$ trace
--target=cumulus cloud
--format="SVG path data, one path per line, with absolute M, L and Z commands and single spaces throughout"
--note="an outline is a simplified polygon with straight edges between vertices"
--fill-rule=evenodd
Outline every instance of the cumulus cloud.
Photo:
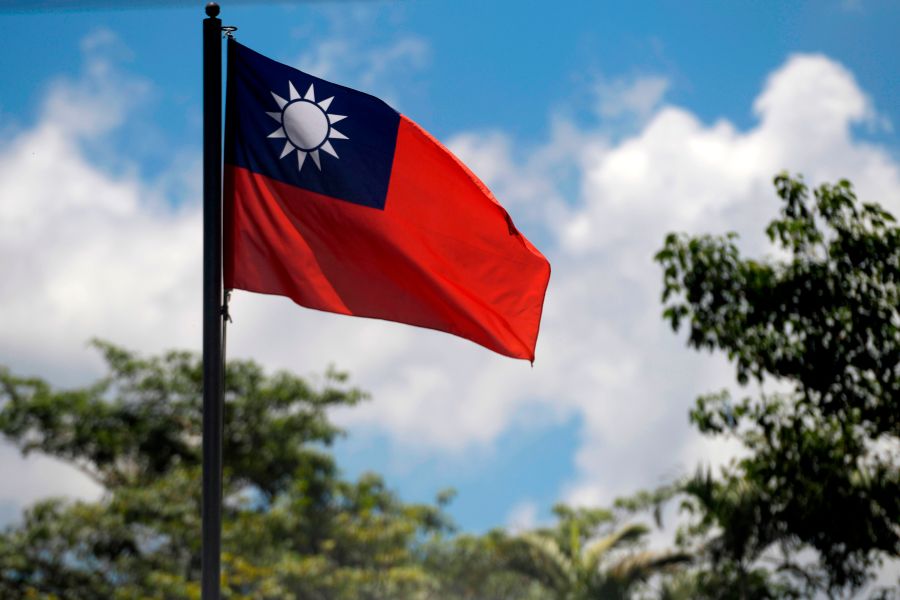
M 10 140 L 0 154 L 0 253 L 16 259 L 4 262 L 0 299 L 0 327 L 4 332 L 0 355 L 4 362 L 73 371 L 86 367 L 82 345 L 95 334 L 149 347 L 186 343 L 198 329 L 192 325 L 199 247 L 200 207 L 195 203 L 176 208 L 137 176 L 135 167 L 115 176 L 92 164 L 83 146 L 122 125 L 136 91 L 149 89 L 148 82 L 120 75 L 105 58 L 90 57 L 80 79 L 55 81 L 45 98 L 38 122 Z
M 147 350 L 194 344 L 200 330 L 196 324 L 201 220 L 196 204 L 175 209 L 127 168 L 125 175 L 112 175 L 92 164 L 83 147 L 119 127 L 134 106 L 133 99 L 150 88 L 147 82 L 120 74 L 100 48 L 115 41 L 103 32 L 88 37 L 85 43 L 86 63 L 80 79 L 61 79 L 49 87 L 37 124 L 10 139 L 0 154 L 0 253 L 4 256 L 0 289 L 0 362 L 19 372 L 49 374 L 60 384 L 82 382 L 98 372 L 96 358 L 84 350 L 84 343 L 95 335 Z M 28 503 L 44 495 L 66 493 L 93 496 L 100 490 L 72 469 L 43 456 L 22 460 L 7 444 L 0 447 L 0 480 L 20 482 L 14 487 L 6 486 L 0 494 L 0 502 Z
M 322 11 L 329 24 L 320 30 L 305 30 L 305 37 L 313 37 L 310 49 L 293 62 L 298 68 L 317 76 L 357 87 L 380 97 L 395 106 L 402 102 L 403 97 L 408 97 L 416 86 L 415 75 L 428 65 L 431 57 L 430 45 L 421 37 L 413 33 L 392 34 L 387 38 L 382 37 L 385 20 L 390 20 L 394 14 L 390 11 L 375 11 L 363 5 L 348 8 L 344 6 L 336 9 Z M 323 31 L 327 31 L 327 37 L 318 38 Z
M 795 55 L 772 74 L 753 106 L 760 120 L 755 127 L 742 132 L 726 121 L 705 125 L 684 109 L 663 106 L 637 135 L 618 144 L 585 170 L 581 210 L 559 233 L 564 253 L 584 261 L 575 278 L 629 282 L 628 306 L 617 305 L 608 297 L 600 302 L 619 318 L 610 320 L 629 350 L 609 360 L 621 361 L 624 354 L 637 362 L 632 370 L 618 369 L 618 384 L 625 388 L 630 415 L 620 415 L 631 427 L 614 426 L 596 404 L 585 411 L 585 425 L 591 432 L 578 456 L 582 479 L 569 492 L 573 499 L 600 499 L 620 490 L 620 478 L 633 485 L 653 483 L 652 478 L 665 474 L 657 457 L 672 452 L 686 468 L 702 460 L 715 462 L 735 449 L 715 448 L 685 430 L 685 402 L 697 393 L 731 385 L 731 371 L 721 358 L 694 356 L 671 346 L 674 338 L 659 319 L 659 272 L 644 266 L 668 230 L 699 232 L 737 230 L 747 251 L 762 254 L 769 250 L 760 232 L 777 207 L 770 183 L 773 173 L 782 169 L 804 173 L 812 182 L 833 181 L 844 176 L 854 181 L 862 197 L 882 202 L 895 213 L 900 209 L 900 175 L 888 152 L 855 139 L 852 128 L 875 111 L 848 71 L 822 55 Z M 609 476 L 614 447 L 629 457 L 629 468 L 638 468 L 638 475 Z M 596 294 L 575 291 L 570 302 L 597 305 Z M 598 378 L 595 388 L 609 386 Z
M 599 114 L 632 110 L 644 113 L 644 123 L 626 139 L 611 139 L 583 124 L 556 119 L 546 145 L 523 150 L 502 131 L 463 133 L 447 141 L 509 207 L 520 228 L 539 243 L 554 266 L 534 368 L 444 334 L 399 325 L 306 311 L 283 299 L 236 292 L 233 301 L 228 353 L 307 375 L 333 364 L 351 371 L 357 384 L 373 393 L 374 400 L 335 417 L 354 431 L 387 433 L 396 448 L 427 454 L 457 454 L 491 446 L 506 430 L 538 413 L 547 426 L 578 416 L 581 424 L 576 476 L 560 494 L 566 499 L 590 504 L 685 473 L 699 461 L 726 456 L 731 450 L 702 442 L 690 431 L 685 414 L 695 395 L 729 385 L 734 377 L 724 359 L 690 353 L 660 319 L 659 274 L 651 259 L 667 231 L 741 231 L 748 251 L 767 251 L 760 232 L 777 207 L 769 180 L 781 168 L 804 173 L 814 182 L 849 177 L 863 196 L 900 213 L 900 175 L 888 151 L 857 139 L 854 127 L 877 113 L 848 70 L 823 55 L 797 55 L 773 73 L 753 104 L 759 122 L 745 131 L 725 120 L 705 124 L 686 108 L 660 104 L 666 85 L 661 81 L 623 86 L 620 105 L 600 102 Z M 120 91 L 149 84 L 111 71 L 101 58 L 89 56 L 82 79 L 52 85 L 39 121 L 12 137 L 0 153 L 0 252 L 17 260 L 3 262 L 0 283 L 0 361 L 22 372 L 48 374 L 61 383 L 89 380 L 100 368 L 83 344 L 94 335 L 149 352 L 171 347 L 200 347 L 200 216 L 197 202 L 173 202 L 165 182 L 141 180 L 136 167 L 114 175 L 95 165 L 84 151 L 85 140 L 121 126 L 135 94 Z M 419 43 L 400 40 L 386 46 L 382 61 L 417 60 Z M 6 448 L 0 456 L 0 477 L 8 479 L 25 468 Z M 168 177 L 199 182 L 199 171 L 190 166 Z M 87 493 L 83 487 L 61 481 L 43 489 Z M 0 494 L 0 501 L 28 501 L 9 490 Z M 323 70 L 330 50 L 320 48 Z M 519 516 L 535 512 L 523 503 Z
M 359 51 L 361 41 L 349 38 L 339 37 L 324 41 L 305 54 L 297 61 L 303 69 L 324 78 L 341 79 L 347 78 L 358 79 L 361 87 L 369 89 L 394 69 L 420 68 L 427 63 L 429 55 L 429 47 L 419 36 L 408 35 L 394 41 L 390 45 L 371 51 Z
M 761 231 L 778 207 L 771 185 L 772 175 L 782 169 L 804 173 L 813 183 L 850 177 L 863 198 L 882 202 L 896 213 L 900 208 L 900 177 L 888 151 L 856 139 L 853 129 L 876 113 L 848 70 L 822 55 L 795 55 L 771 75 L 753 105 L 759 122 L 744 132 L 725 120 L 706 124 L 685 108 L 660 105 L 634 135 L 616 142 L 581 130 L 582 146 L 569 160 L 578 165 L 579 187 L 576 201 L 551 209 L 565 218 L 552 221 L 554 245 L 550 252 L 554 273 L 543 326 L 536 369 L 541 371 L 538 396 L 582 417 L 582 443 L 575 460 L 580 474 L 562 494 L 567 500 L 585 504 L 604 502 L 635 487 L 652 485 L 692 469 L 699 461 L 720 462 L 737 449 L 702 439 L 688 429 L 687 408 L 698 393 L 732 386 L 733 374 L 723 357 L 695 355 L 684 348 L 659 317 L 660 274 L 651 259 L 667 231 L 721 232 L 737 229 L 747 252 L 770 252 Z M 456 149 L 503 194 L 520 195 L 511 181 L 554 181 L 551 161 L 549 170 L 528 159 L 516 161 L 511 152 L 514 142 L 495 132 L 479 136 L 470 133 Z M 544 205 L 564 202 L 549 194 Z M 525 193 L 526 202 L 540 202 Z
M 620 78 L 611 80 L 601 79 L 597 84 L 597 111 L 600 117 L 606 119 L 613 119 L 625 117 L 635 118 L 642 121 L 651 115 L 662 101 L 666 92 L 670 86 L 669 80 L 665 77 L 657 75 L 644 76 L 628 78 Z

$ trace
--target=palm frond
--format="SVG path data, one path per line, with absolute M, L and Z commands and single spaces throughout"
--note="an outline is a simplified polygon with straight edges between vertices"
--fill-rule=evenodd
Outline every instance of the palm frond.
M 574 586 L 577 578 L 577 571 L 575 565 L 562 551 L 557 543 L 552 539 L 546 536 L 537 534 L 525 534 L 506 540 L 501 547 L 506 559 L 506 563 L 510 569 L 539 582 L 550 589 L 555 590 L 568 590 Z
M 685 552 L 668 552 L 662 553 L 647 551 L 632 555 L 624 558 L 609 569 L 609 576 L 627 586 L 645 580 L 655 574 L 692 561 L 693 556 Z
M 649 532 L 649 528 L 641 524 L 632 524 L 623 527 L 588 546 L 582 558 L 581 563 L 587 572 L 592 573 L 596 571 L 599 567 L 600 562 L 607 553 L 623 544 L 636 541 L 638 540 Z

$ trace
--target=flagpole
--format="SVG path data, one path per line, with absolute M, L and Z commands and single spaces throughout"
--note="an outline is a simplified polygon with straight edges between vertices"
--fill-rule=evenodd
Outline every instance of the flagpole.
M 207 17 L 203 21 L 203 196 L 204 200 L 203 293 L 203 397 L 202 420 L 202 508 L 201 588 L 203 600 L 220 600 L 222 500 L 223 381 L 224 377 L 223 351 L 222 228 L 222 47 L 220 7 L 212 1 L 205 8 Z

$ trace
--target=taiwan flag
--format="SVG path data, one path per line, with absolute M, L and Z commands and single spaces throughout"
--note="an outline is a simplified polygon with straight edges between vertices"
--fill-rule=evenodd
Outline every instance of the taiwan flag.
M 336 313 L 388 320 L 452 333 L 507 356 L 533 361 L 550 266 L 542 254 L 516 229 L 510 217 L 483 183 L 454 155 L 418 125 L 373 96 L 329 82 L 273 61 L 229 38 L 226 103 L 224 194 L 224 276 L 226 288 L 286 296 L 305 307 Z

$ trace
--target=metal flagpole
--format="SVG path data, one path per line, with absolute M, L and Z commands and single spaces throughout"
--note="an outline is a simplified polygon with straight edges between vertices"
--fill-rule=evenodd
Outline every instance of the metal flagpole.
M 201 586 L 203 600 L 220 600 L 222 500 L 222 466 L 224 350 L 223 330 L 222 231 L 222 31 L 218 4 L 211 2 L 204 8 L 207 16 L 203 21 L 203 156 L 204 238 L 203 261 L 203 391 L 202 424 L 202 519 Z

